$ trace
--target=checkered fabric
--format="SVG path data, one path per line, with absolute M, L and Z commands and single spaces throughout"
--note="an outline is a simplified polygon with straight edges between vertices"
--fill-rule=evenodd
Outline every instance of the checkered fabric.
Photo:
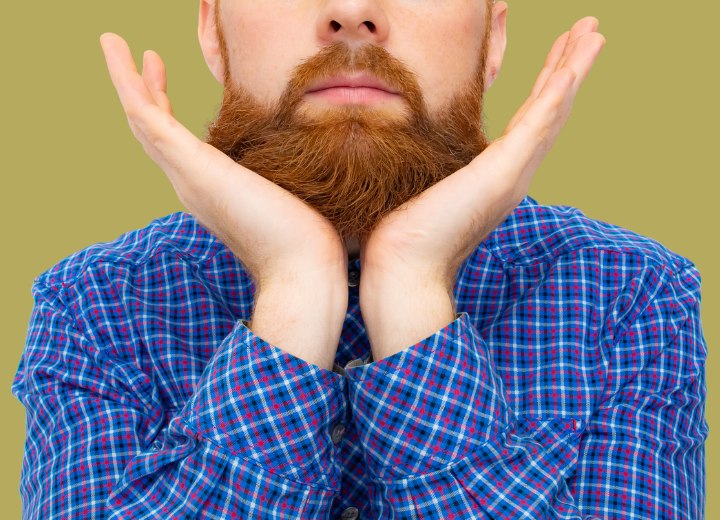
M 24 519 L 337 519 L 702 519 L 705 499 L 705 365 L 707 350 L 700 319 L 700 274 L 692 262 L 651 239 L 589 217 L 571 206 L 545 206 L 528 196 L 461 266 L 455 286 L 456 320 L 424 340 L 374 362 L 360 311 L 358 287 L 349 287 L 349 303 L 333 371 L 306 362 L 261 339 L 248 328 L 255 287 L 234 254 L 187 213 L 174 213 L 108 243 L 97 244 L 75 253 L 40 275 L 32 286 L 35 300 L 26 343 L 11 389 L 27 411 L 27 433 L 20 485 Z M 357 259 L 349 265 L 356 276 L 362 267 Z

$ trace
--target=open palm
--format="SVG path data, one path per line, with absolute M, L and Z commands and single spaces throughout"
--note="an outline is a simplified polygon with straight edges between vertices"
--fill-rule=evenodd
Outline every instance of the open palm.
M 142 77 L 137 71 L 128 45 L 121 37 L 112 33 L 105 33 L 100 38 L 110 75 L 128 119 L 132 131 L 147 153 L 167 175 L 183 205 L 205 226 L 223 241 L 239 258 L 256 281 L 263 281 L 290 271 L 300 276 L 302 269 L 320 272 L 327 267 L 348 262 L 345 245 L 330 222 L 294 195 L 261 176 L 238 164 L 216 148 L 200 140 L 173 117 L 171 104 L 168 98 L 165 68 L 160 56 L 150 50 L 144 53 Z
M 513 117 L 501 136 L 465 167 L 449 176 L 386 216 L 360 246 L 365 279 L 377 275 L 388 278 L 406 277 L 411 282 L 420 279 L 436 281 L 449 289 L 460 265 L 485 237 L 502 222 L 525 197 L 534 173 L 552 145 L 569 116 L 574 98 L 605 42 L 604 36 L 596 32 L 598 21 L 595 17 L 585 17 L 574 24 L 571 30 L 557 38 L 528 98 Z

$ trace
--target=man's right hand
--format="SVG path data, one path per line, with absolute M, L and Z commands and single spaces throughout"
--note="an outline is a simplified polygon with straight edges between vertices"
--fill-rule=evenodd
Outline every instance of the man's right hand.
M 251 329 L 263 339 L 302 359 L 328 369 L 332 368 L 347 306 L 347 251 L 344 243 L 332 224 L 319 213 L 286 190 L 238 164 L 216 148 L 200 140 L 173 117 L 167 90 L 165 67 L 159 55 L 150 50 L 144 53 L 142 76 L 137 71 L 128 45 L 119 35 L 105 32 L 100 39 L 110 75 L 128 119 L 131 130 L 146 152 L 167 175 L 181 202 L 196 219 L 229 247 L 248 271 L 257 287 Z

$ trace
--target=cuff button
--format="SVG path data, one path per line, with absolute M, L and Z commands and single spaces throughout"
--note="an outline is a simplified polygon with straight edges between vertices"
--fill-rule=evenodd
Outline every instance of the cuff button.
M 346 430 L 346 426 L 342 423 L 337 423 L 333 428 L 331 433 L 331 437 L 333 444 L 338 444 L 342 439 Z

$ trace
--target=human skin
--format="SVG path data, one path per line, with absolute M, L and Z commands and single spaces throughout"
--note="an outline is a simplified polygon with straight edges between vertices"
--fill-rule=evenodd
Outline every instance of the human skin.
M 168 176 L 183 205 L 234 252 L 256 281 L 256 299 L 251 328 L 260 337 L 303 359 L 331 370 L 347 306 L 347 254 L 352 252 L 352 237 L 340 237 L 329 222 L 293 195 L 238 164 L 194 136 L 172 117 L 163 62 L 155 52 L 145 52 L 142 76 L 136 71 L 128 46 L 119 36 L 108 33 L 100 37 L 108 67 L 134 135 Z M 575 95 L 605 42 L 594 17 L 585 17 L 557 39 L 530 94 L 501 135 L 472 162 L 385 217 L 368 238 L 357 245 L 363 267 L 359 302 L 376 362 L 423 339 L 454 320 L 452 289 L 457 269 L 470 252 L 507 217 L 527 193 L 530 180 L 568 118 Z M 232 79 L 269 104 L 282 93 L 292 69 L 303 59 L 340 37 L 352 45 L 380 44 L 415 70 L 429 110 L 438 110 L 475 72 L 483 35 L 485 5 L 475 0 L 422 1 L 390 0 L 259 2 L 225 0 L 219 14 L 228 43 Z M 202 0 L 198 30 L 203 54 L 213 75 L 221 82 L 225 75 L 214 25 L 214 1 Z M 485 86 L 491 86 L 504 54 L 506 3 L 498 2 L 492 9 L 493 36 L 489 43 Z M 383 103 L 391 118 L 395 105 L 400 115 L 402 100 L 382 96 L 363 100 L 367 103 Z M 320 111 L 349 98 L 307 98 L 308 106 Z
M 221 24 L 227 43 L 231 78 L 235 84 L 243 87 L 259 101 L 270 104 L 279 99 L 295 67 L 304 59 L 315 54 L 325 45 L 341 40 L 353 47 L 369 43 L 380 45 L 402 61 L 415 73 L 429 111 L 433 113 L 446 104 L 474 75 L 479 59 L 484 32 L 487 6 L 485 0 L 416 1 L 412 0 L 346 0 L 306 1 L 267 0 L 260 2 L 225 0 L 219 2 Z M 215 0 L 201 0 L 199 36 L 206 62 L 218 82 L 223 83 L 225 72 L 216 35 L 214 13 Z M 490 85 L 500 67 L 504 51 L 506 3 L 500 2 L 494 9 L 496 39 L 490 46 L 486 85 Z M 389 97 L 381 102 L 387 111 L 394 107 L 399 113 L 403 99 Z M 339 30 L 333 21 L 342 26 Z

